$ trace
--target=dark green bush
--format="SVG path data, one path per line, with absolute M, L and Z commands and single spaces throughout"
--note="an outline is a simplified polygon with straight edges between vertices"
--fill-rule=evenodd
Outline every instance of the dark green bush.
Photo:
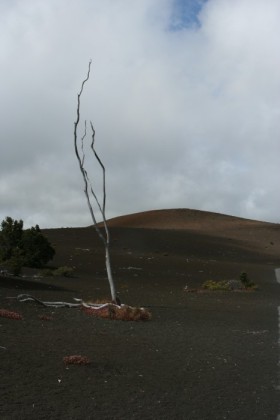
M 6 261 L 6 266 L 11 273 L 16 276 L 20 275 L 21 271 L 24 261 L 24 259 L 22 251 L 18 248 L 14 248 L 10 258 L 7 260 Z
M 251 288 L 255 286 L 255 285 L 249 278 L 247 273 L 246 272 L 242 272 L 240 275 L 240 280 L 246 289 L 247 288 Z
M 23 230 L 23 220 L 13 220 L 10 216 L 1 222 L 0 239 L 0 262 L 3 263 L 16 275 L 20 274 L 22 266 L 31 267 L 42 267 L 55 256 L 55 251 L 47 239 L 42 233 L 38 225 L 27 230 Z
M 55 251 L 50 244 L 47 238 L 42 234 L 38 225 L 22 232 L 21 247 L 23 251 L 25 257 L 24 266 L 39 268 L 43 266 L 54 257 Z
M 0 241 L 0 260 L 5 261 L 10 260 L 15 254 L 17 249 L 21 247 L 19 245 L 21 240 L 23 229 L 23 221 L 21 220 L 17 221 L 12 219 L 11 217 L 7 217 L 6 219 L 1 222 Z

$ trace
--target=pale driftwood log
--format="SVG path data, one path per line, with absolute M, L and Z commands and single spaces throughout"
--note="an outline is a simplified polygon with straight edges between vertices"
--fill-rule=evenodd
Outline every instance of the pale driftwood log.
M 74 298 L 72 299 L 77 303 L 72 303 L 60 301 L 50 302 L 52 301 L 43 301 L 31 295 L 27 294 L 21 294 L 15 297 L 9 297 L 9 299 L 16 299 L 20 302 L 34 301 L 36 303 L 43 306 L 48 307 L 53 307 L 58 308 L 62 307 L 75 308 L 82 307 L 94 309 L 98 310 L 103 309 L 109 306 L 114 306 L 120 308 L 121 306 L 115 304 L 109 303 L 99 304 L 95 303 L 91 303 L 83 301 L 82 299 Z
M 92 122 L 90 122 L 92 133 L 91 149 L 96 159 L 102 170 L 103 176 L 103 195 L 102 206 L 93 188 L 86 170 L 84 166 L 85 159 L 84 146 L 84 140 L 87 134 L 87 125 L 85 120 L 85 129 L 84 134 L 81 139 L 81 151 L 78 146 L 78 127 L 80 120 L 80 102 L 85 83 L 89 80 L 91 68 L 91 60 L 88 66 L 88 70 L 86 78 L 83 81 L 77 99 L 77 117 L 74 126 L 74 142 L 75 152 L 79 165 L 80 170 L 84 181 L 84 191 L 92 220 L 97 233 L 104 244 L 105 252 L 105 265 L 110 288 L 112 302 L 116 302 L 120 300 L 116 297 L 116 290 L 111 268 L 110 253 L 110 237 L 105 214 L 106 202 L 106 173 L 105 168 L 94 147 L 95 139 L 95 131 Z M 97 222 L 91 201 L 91 197 L 93 198 L 97 205 L 102 217 L 103 227 L 104 225 L 105 235 L 98 226 Z
M 112 319 L 124 320 L 129 321 L 137 321 L 141 320 L 143 321 L 150 320 L 151 316 L 150 312 L 146 309 L 142 307 L 132 307 L 128 305 L 123 304 L 109 303 L 101 303 L 101 304 L 85 301 L 81 299 L 73 298 L 76 303 L 73 303 L 61 301 L 57 301 L 53 302 L 49 301 L 43 301 L 31 295 L 27 294 L 21 294 L 17 296 L 7 297 L 7 299 L 16 299 L 20 302 L 28 302 L 32 301 L 36 303 L 45 307 L 62 308 L 62 307 L 73 308 L 79 308 L 83 309 L 86 313 L 90 315 L 94 315 Z

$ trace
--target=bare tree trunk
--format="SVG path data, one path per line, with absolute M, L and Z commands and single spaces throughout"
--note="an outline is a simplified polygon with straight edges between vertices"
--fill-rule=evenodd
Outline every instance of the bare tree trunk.
M 109 282 L 112 301 L 116 303 L 118 300 L 116 295 L 116 291 L 112 273 L 110 257 L 110 237 L 105 214 L 106 200 L 106 173 L 105 168 L 94 147 L 95 139 L 95 131 L 91 120 L 90 123 L 92 134 L 91 149 L 102 170 L 103 176 L 103 195 L 102 206 L 93 188 L 84 165 L 85 158 L 84 147 L 84 140 L 87 134 L 87 124 L 85 120 L 85 124 L 84 133 L 81 139 L 81 148 L 78 147 L 78 127 L 80 119 L 80 100 L 83 90 L 85 84 L 89 79 L 91 67 L 91 60 L 88 66 L 88 72 L 86 77 L 83 81 L 78 95 L 77 106 L 77 117 L 74 126 L 74 142 L 75 152 L 79 165 L 80 170 L 84 181 L 84 190 L 86 197 L 88 206 L 93 223 L 96 230 L 105 247 L 105 261 L 107 276 Z M 91 201 L 91 197 L 94 199 L 102 216 L 102 219 L 105 235 L 98 226 Z

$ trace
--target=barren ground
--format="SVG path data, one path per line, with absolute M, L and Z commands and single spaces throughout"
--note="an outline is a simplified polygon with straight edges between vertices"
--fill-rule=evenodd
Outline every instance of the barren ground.
M 0 419 L 155 419 L 220 420 L 275 419 L 279 412 L 279 379 L 278 312 L 280 288 L 275 279 L 274 269 L 280 266 L 280 225 L 256 222 L 209 213 L 185 210 L 166 210 L 123 217 L 111 221 L 112 265 L 120 297 L 123 303 L 148 307 L 153 314 L 150 322 L 127 322 L 99 319 L 87 316 L 80 309 L 46 308 L 35 303 L 22 303 L 10 298 L 22 293 L 29 293 L 42 300 L 71 301 L 73 297 L 93 300 L 108 297 L 108 288 L 104 267 L 104 253 L 100 242 L 93 228 L 53 229 L 44 231 L 57 250 L 53 266 L 75 266 L 75 278 L 51 277 L 34 280 L 32 271 L 26 271 L 27 278 L 0 277 L 0 308 L 20 312 L 24 320 L 0 319 Z M 238 279 L 241 271 L 246 271 L 251 279 L 260 286 L 258 292 L 220 292 L 186 293 L 184 287 L 197 288 L 206 280 Z M 62 357 L 75 354 L 87 356 L 92 362 L 86 366 L 65 366 Z M 40 320 L 41 315 L 51 316 L 52 320 Z

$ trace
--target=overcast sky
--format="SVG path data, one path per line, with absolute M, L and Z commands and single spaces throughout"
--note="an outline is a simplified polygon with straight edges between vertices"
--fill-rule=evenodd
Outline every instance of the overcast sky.
M 279 190 L 280 168 L 280 0 L 274 0 L 41 0 L 0 0 L 0 120 L 1 153 L 0 158 L 0 219 L 10 216 L 23 219 L 26 227 L 37 224 L 43 227 L 87 226 L 92 223 L 83 191 L 83 182 L 73 148 L 73 127 L 76 116 L 77 95 L 88 68 L 88 61 L 92 59 L 91 73 L 81 100 L 81 137 L 85 118 L 92 121 L 96 131 L 96 148 L 106 167 L 107 183 L 107 218 L 152 209 L 175 208 L 191 208 L 280 223 L 280 197 Z M 88 172 L 93 172 L 95 189 L 100 192 L 100 172 L 90 154 L 85 161 Z

